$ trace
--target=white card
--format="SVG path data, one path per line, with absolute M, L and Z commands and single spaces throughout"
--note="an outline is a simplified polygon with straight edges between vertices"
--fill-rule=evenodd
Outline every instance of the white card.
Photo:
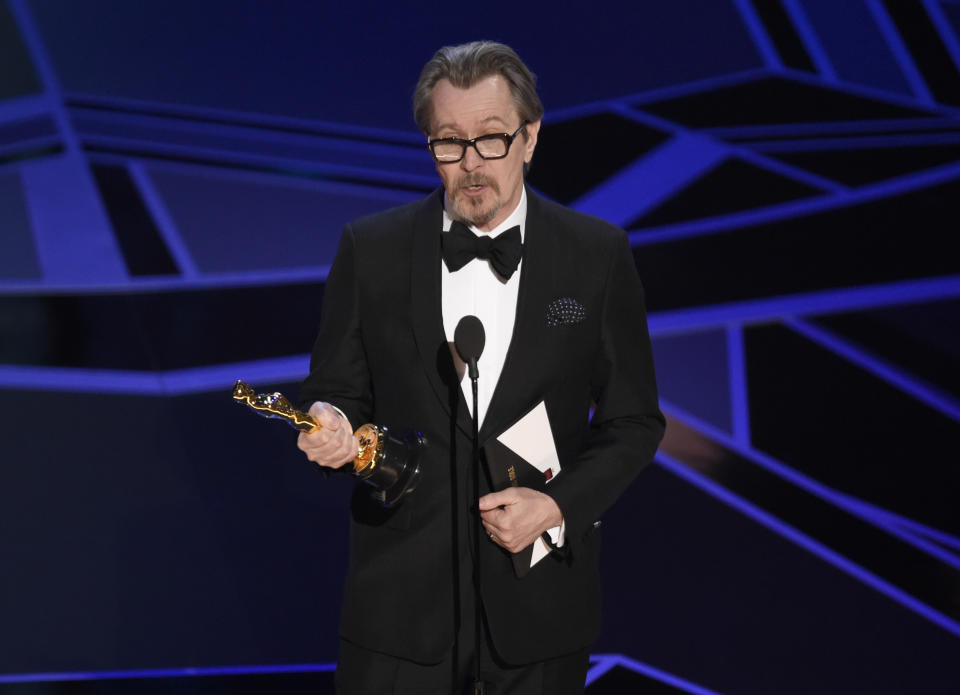
M 545 474 L 550 471 L 548 483 L 559 474 L 561 468 L 544 401 L 542 401 L 510 428 L 496 438 L 500 442 L 533 466 Z M 551 552 L 542 539 L 538 538 L 534 543 L 530 564 L 531 568 Z M 559 526 L 548 531 L 555 543 L 559 538 Z
M 544 473 L 551 471 L 548 482 L 560 472 L 560 466 L 552 431 L 544 402 L 542 401 L 507 430 L 497 437 L 500 442 L 537 469 Z

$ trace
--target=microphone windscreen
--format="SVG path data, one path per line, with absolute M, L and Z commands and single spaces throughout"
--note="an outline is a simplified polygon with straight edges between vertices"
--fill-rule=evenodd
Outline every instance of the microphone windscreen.
M 467 363 L 480 357 L 483 351 L 485 343 L 485 334 L 482 322 L 476 316 L 467 315 L 460 320 L 455 330 L 454 339 L 456 349 L 462 360 Z

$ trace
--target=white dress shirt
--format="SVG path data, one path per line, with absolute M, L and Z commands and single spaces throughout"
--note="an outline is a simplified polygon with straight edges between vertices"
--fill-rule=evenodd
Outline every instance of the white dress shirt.
M 448 342 L 453 343 L 456 326 L 464 316 L 474 315 L 482 322 L 485 334 L 485 345 L 478 363 L 478 421 L 481 426 L 503 368 L 513 333 L 522 265 L 522 260 L 509 280 L 505 281 L 496 274 L 488 260 L 474 259 L 455 272 L 450 272 L 441 258 L 442 314 L 445 334 Z M 524 189 L 517 207 L 502 223 L 488 233 L 483 232 L 472 226 L 468 228 L 477 236 L 487 236 L 492 239 L 515 226 L 520 226 L 521 242 L 525 239 L 525 224 L 527 209 L 527 197 Z M 460 383 L 471 415 L 473 410 L 473 401 L 471 379 L 465 373 Z M 553 542 L 560 547 L 564 542 L 564 524 L 547 530 Z M 452 218 L 443 210 L 443 232 L 447 234 L 452 224 Z M 539 541 L 534 554 L 541 556 L 547 552 Z
M 456 326 L 464 316 L 474 315 L 482 322 L 485 334 L 485 346 L 478 362 L 478 402 L 479 422 L 481 427 L 502 370 L 514 328 L 522 260 L 515 273 L 506 282 L 500 278 L 487 260 L 474 259 L 452 274 L 441 259 L 442 316 L 447 341 L 453 343 Z M 469 230 L 478 236 L 487 236 L 492 239 L 514 226 L 520 226 L 521 242 L 524 238 L 527 200 L 524 189 L 516 209 L 499 225 L 489 233 L 482 232 L 471 226 Z M 461 384 L 471 416 L 473 408 L 471 380 L 464 374 Z M 443 218 L 443 233 L 449 232 L 452 220 L 444 209 Z

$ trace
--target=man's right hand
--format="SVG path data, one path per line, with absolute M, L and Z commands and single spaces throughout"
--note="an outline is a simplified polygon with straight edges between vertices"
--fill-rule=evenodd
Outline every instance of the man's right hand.
M 322 427 L 311 433 L 301 432 L 298 438 L 297 446 L 305 453 L 308 459 L 328 468 L 339 469 L 358 455 L 359 444 L 353 433 L 352 427 L 348 420 L 329 404 L 324 402 L 314 402 L 308 412 Z

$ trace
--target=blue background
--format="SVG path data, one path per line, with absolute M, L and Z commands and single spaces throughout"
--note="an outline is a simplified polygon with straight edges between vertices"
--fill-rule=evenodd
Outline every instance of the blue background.
M 228 400 L 235 378 L 295 395 L 319 321 L 324 282 L 343 223 L 422 196 L 439 184 L 423 139 L 412 124 L 411 93 L 421 67 L 439 45 L 489 37 L 512 45 L 537 74 L 547 114 L 529 182 L 546 196 L 625 227 L 646 289 L 663 408 L 671 421 L 661 453 L 604 520 L 606 622 L 592 662 L 588 692 L 956 692 L 960 630 L 960 457 L 960 250 L 955 202 L 960 191 L 960 4 L 946 0 L 713 0 L 555 5 L 489 3 L 480 8 L 381 3 L 4 0 L 0 10 L 0 688 L 148 677 L 181 689 L 190 674 L 319 673 L 328 689 L 345 559 L 348 479 L 325 479 L 302 459 L 287 428 L 258 420 Z

